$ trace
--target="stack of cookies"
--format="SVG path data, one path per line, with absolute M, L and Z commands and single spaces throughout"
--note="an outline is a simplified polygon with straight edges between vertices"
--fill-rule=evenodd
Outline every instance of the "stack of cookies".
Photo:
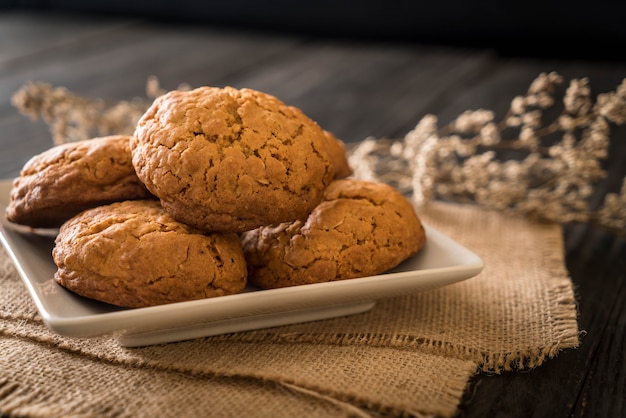
M 60 285 L 80 295 L 123 307 L 143 307 L 240 293 L 248 283 L 266 289 L 364 277 L 382 273 L 419 251 L 425 245 L 425 232 L 411 202 L 389 185 L 353 179 L 343 143 L 300 111 L 270 95 L 250 89 L 203 87 L 188 91 L 172 91 L 156 99 L 137 124 L 133 136 L 109 136 L 56 146 L 30 159 L 14 182 L 6 215 L 9 221 L 30 227 L 59 227 L 52 256 L 58 268 L 54 278 Z

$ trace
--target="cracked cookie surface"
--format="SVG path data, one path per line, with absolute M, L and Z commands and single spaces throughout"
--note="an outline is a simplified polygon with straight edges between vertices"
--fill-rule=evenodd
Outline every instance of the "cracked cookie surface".
M 321 200 L 323 191 L 332 180 L 334 173 L 327 140 L 322 129 L 297 108 L 286 105 L 273 96 L 249 89 L 201 87 L 188 91 L 172 91 L 156 99 L 140 120 L 131 141 L 133 161 L 137 174 L 151 192 L 159 198 L 163 206 L 174 218 L 207 231 L 225 231 L 240 232 L 265 225 L 291 221 L 307 215 Z
M 175 220 L 164 210 L 156 199 L 119 202 L 87 210 L 69 220 L 61 226 L 53 251 L 53 259 L 58 268 L 53 280 L 64 287 L 82 296 L 119 306 L 135 308 L 227 295 L 242 292 L 246 284 L 247 270 L 240 239 L 235 233 L 206 233 Z
M 324 192 L 324 199 L 305 219 L 273 226 L 262 227 L 242 234 L 242 242 L 248 266 L 248 279 L 250 283 L 265 289 L 332 281 L 376 275 L 394 267 L 423 248 L 426 241 L 425 231 L 410 201 L 389 185 L 352 179 L 341 179 L 333 182 Z
M 349 163 L 344 142 L 336 137 L 332 132 L 324 130 L 324 134 L 327 141 L 327 149 L 331 159 L 333 175 L 333 179 L 340 179 L 348 177 L 354 173 Z
M 152 196 L 136 175 L 132 162 L 128 136 L 115 135 L 69 143 L 53 147 L 33 157 L 24 165 L 19 176 L 14 180 L 6 213 L 7 219 L 15 223 L 36 227 L 57 227 L 74 215 L 85 209 L 96 206 L 129 199 L 144 199 Z

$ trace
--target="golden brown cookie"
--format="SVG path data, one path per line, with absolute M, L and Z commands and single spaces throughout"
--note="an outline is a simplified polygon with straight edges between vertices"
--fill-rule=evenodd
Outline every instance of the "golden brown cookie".
M 325 130 L 324 133 L 327 140 L 327 148 L 332 161 L 332 166 L 334 175 L 334 179 L 339 179 L 348 177 L 353 174 L 353 171 L 349 164 L 349 163 L 344 142 L 339 139 L 331 132 Z
M 129 136 L 108 136 L 55 146 L 31 158 L 24 166 L 19 177 L 14 180 L 6 213 L 7 219 L 15 223 L 35 227 L 57 227 L 70 218 L 84 209 L 117 201 L 132 199 L 144 199 L 152 196 L 136 175 L 132 164 L 129 143 Z
M 243 231 L 266 225 L 290 221 L 307 215 L 321 200 L 323 191 L 332 180 L 334 174 L 325 136 L 322 129 L 298 109 L 286 105 L 273 96 L 250 89 L 202 87 L 189 91 L 172 91 L 157 98 L 140 120 L 131 143 L 134 165 L 139 177 L 153 194 L 160 198 L 163 206 L 178 220 L 208 231 Z
M 347 279 L 376 275 L 394 267 L 407 258 L 417 252 L 424 246 L 426 239 L 425 231 L 410 201 L 389 185 L 350 179 L 336 180 L 326 189 L 323 200 L 306 219 L 274 226 L 262 227 L 242 234 L 243 249 L 248 263 L 249 282 L 266 289 Z
M 242 292 L 246 284 L 247 269 L 239 237 L 233 233 L 225 234 L 219 233 L 205 234 L 194 228 L 174 220 L 155 199 L 119 202 L 86 210 L 61 226 L 53 251 L 53 259 L 58 268 L 54 278 L 60 285 L 82 296 L 124 307 L 143 307 L 227 295 Z

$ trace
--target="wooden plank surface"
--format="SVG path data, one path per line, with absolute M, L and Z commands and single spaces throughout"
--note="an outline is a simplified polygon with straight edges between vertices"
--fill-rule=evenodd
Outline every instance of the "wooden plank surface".
M 528 57 L 502 56 L 485 49 L 474 50 L 421 44 L 319 39 L 298 35 L 257 32 L 205 26 L 66 15 L 47 16 L 27 13 L 5 12 L 0 17 L 0 178 L 14 177 L 27 159 L 52 145 L 48 128 L 42 121 L 32 122 L 11 105 L 10 96 L 28 81 L 43 81 L 88 97 L 100 97 L 111 101 L 145 97 L 145 82 L 149 76 L 157 76 L 164 88 L 175 88 L 178 84 L 248 87 L 272 93 L 290 105 L 298 106 L 322 126 L 349 143 L 369 137 L 402 137 L 426 114 L 436 114 L 443 125 L 467 109 L 487 108 L 503 116 L 512 98 L 525 92 L 530 82 L 541 72 L 557 71 L 567 79 L 588 77 L 595 94 L 612 90 L 626 77 L 626 61 L 534 59 Z M 458 414 L 465 417 L 500 416 L 601 417 L 626 415 L 626 245 L 624 240 L 587 225 L 569 225 L 564 229 L 567 263 L 580 304 L 581 348 L 564 352 L 535 370 L 491 376 L 481 374 L 472 379 Z M 612 135 L 619 140 L 613 144 L 605 166 L 610 174 L 597 193 L 617 192 L 626 173 L 626 129 L 620 128 Z

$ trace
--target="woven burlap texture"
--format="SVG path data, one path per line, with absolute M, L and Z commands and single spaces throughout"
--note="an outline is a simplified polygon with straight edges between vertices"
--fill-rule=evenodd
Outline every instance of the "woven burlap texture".
M 474 278 L 445 287 L 379 301 L 371 311 L 346 317 L 139 348 L 124 348 L 113 338 L 76 339 L 55 335 L 44 326 L 22 282 L 4 250 L 0 252 L 0 411 L 6 415 L 36 417 L 96 417 L 269 416 L 273 417 L 436 416 L 448 417 L 454 415 L 470 378 L 477 372 L 498 373 L 536 367 L 565 349 L 579 346 L 577 311 L 572 285 L 564 265 L 561 226 L 537 223 L 467 205 L 433 203 L 419 212 L 423 221 L 474 251 L 485 261 L 485 269 Z

